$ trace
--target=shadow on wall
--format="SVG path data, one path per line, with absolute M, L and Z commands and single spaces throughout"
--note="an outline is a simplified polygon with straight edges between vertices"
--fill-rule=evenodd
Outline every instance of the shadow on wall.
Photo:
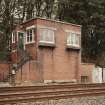
M 43 81 L 42 75 L 42 71 L 41 71 L 39 62 L 37 61 L 32 60 L 30 61 L 29 61 L 25 64 L 21 67 L 23 68 L 18 69 L 18 70 L 15 76 L 15 83 L 17 84 L 26 83 L 30 83 L 28 82 L 32 83 L 35 82 L 35 83 L 39 82 L 39 83 Z

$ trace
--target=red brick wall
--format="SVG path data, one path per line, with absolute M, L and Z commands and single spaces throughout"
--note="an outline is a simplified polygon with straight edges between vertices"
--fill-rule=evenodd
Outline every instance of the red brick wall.
M 56 43 L 55 48 L 49 48 L 45 47 L 41 48 L 38 48 L 38 57 L 41 62 L 42 66 L 43 74 L 43 78 L 44 80 L 61 81 L 72 81 L 77 80 L 77 78 L 80 62 L 80 51 L 74 50 L 73 49 L 69 50 L 66 49 L 66 44 L 67 32 L 66 34 L 65 30 L 72 30 L 77 32 L 81 32 L 81 31 L 80 27 L 71 25 L 61 24 L 63 23 L 58 23 L 50 21 L 42 20 L 38 19 L 37 22 L 37 24 L 41 26 L 41 25 L 44 26 L 56 28 L 55 33 Z M 39 36 L 39 31 L 38 29 L 37 36 Z
M 36 59 L 36 47 L 35 43 L 31 43 L 33 44 L 27 44 L 25 47 L 25 48 L 32 58 L 32 59 Z
M 26 44 L 26 50 L 32 55 L 33 59 L 37 59 L 39 62 L 40 68 L 34 68 L 29 70 L 32 72 L 29 72 L 28 67 L 23 67 L 25 68 L 22 72 L 23 72 L 21 77 L 21 69 L 16 75 L 16 81 L 35 80 L 37 81 L 41 79 L 42 80 L 62 81 L 77 81 L 79 77 L 78 78 L 78 74 L 80 66 L 80 50 L 71 49 L 67 50 L 66 42 L 67 36 L 67 32 L 64 31 L 66 30 L 70 30 L 75 31 L 79 33 L 81 33 L 81 27 L 76 25 L 60 23 L 60 22 L 49 21 L 49 20 L 38 19 L 36 20 L 29 21 L 25 23 L 23 23 L 23 27 L 25 30 L 25 28 L 30 26 L 34 24 L 38 24 L 36 25 L 35 38 L 35 43 L 31 44 Z M 56 28 L 55 33 L 55 38 L 56 43 L 55 48 L 41 47 L 40 48 L 38 44 L 39 36 L 39 26 L 51 27 Z M 41 74 L 38 72 L 36 72 L 40 70 L 41 70 Z M 26 65 L 25 63 L 25 66 L 28 66 L 28 64 Z M 81 42 L 80 45 L 81 47 Z
M 42 82 L 42 71 L 40 69 L 40 65 L 38 64 L 39 63 L 33 60 L 29 61 L 31 62 L 28 62 L 21 67 L 23 68 L 21 68 L 16 72 L 15 79 L 15 83 L 21 83 L 24 82 L 22 83 L 28 82 L 26 83 L 32 82 L 30 83 L 34 82 L 32 83 L 37 82 Z
M 8 63 L 4 63 L 0 62 L 0 81 L 5 80 L 3 79 L 7 79 L 6 78 L 9 74 L 9 69 L 10 65 Z
M 12 63 L 17 63 L 18 56 L 17 55 L 17 51 L 13 52 L 11 52 L 11 59 Z
M 94 64 L 88 63 L 85 63 L 81 64 L 81 65 L 79 73 L 79 80 L 81 83 L 81 76 L 88 76 L 88 81 L 86 82 L 92 82 L 92 73 L 94 68 Z

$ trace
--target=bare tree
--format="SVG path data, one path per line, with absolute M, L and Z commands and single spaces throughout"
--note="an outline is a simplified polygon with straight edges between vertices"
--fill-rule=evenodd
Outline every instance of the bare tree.
M 3 48 L 6 48 L 6 50 L 8 46 L 7 46 L 9 42 L 11 36 L 12 28 L 13 30 L 13 26 L 14 20 L 13 22 L 14 18 L 13 20 L 14 16 L 14 13 L 16 4 L 16 0 L 1 0 L 0 5 L 1 9 L 0 7 L 1 12 L 0 13 L 0 17 L 2 21 L 1 20 L 2 27 L 3 31 L 2 29 L 3 33 L 3 43 L 2 41 L 3 45 L 2 43 Z
M 11 38 L 11 33 L 14 27 L 14 24 L 20 24 L 18 23 L 25 21 L 23 20 L 27 20 L 35 17 L 42 17 L 51 18 L 55 16 L 54 14 L 56 14 L 56 9 L 55 9 L 57 6 L 55 2 L 57 0 L 0 0 L 0 18 L 2 21 L 1 20 L 2 26 L 0 26 L 1 27 L 2 27 L 4 35 L 3 36 L 3 46 L 4 44 L 3 48 L 6 48 L 8 45 L 9 41 Z

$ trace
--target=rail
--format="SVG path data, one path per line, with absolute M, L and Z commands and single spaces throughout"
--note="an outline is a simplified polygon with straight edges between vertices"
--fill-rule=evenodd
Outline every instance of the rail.
M 46 100 L 59 99 L 63 99 L 68 98 L 75 97 L 90 96 L 103 95 L 105 94 L 105 84 L 103 83 L 104 84 L 100 84 L 96 83 L 98 84 L 42 84 L 34 86 L 29 86 L 13 87 L 1 87 L 0 90 L 0 104 L 9 103 L 26 102 L 32 101 L 30 102 L 34 101 Z

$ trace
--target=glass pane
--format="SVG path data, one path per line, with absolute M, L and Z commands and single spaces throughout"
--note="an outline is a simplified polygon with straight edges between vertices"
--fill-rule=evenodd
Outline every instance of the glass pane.
M 27 29 L 27 42 L 29 42 L 29 31 Z
M 33 30 L 31 29 L 29 30 L 27 30 L 27 42 L 32 42 L 34 37 L 33 32 Z
M 31 41 L 30 40 L 28 35 L 27 38 L 27 42 Z
M 50 33 L 50 41 L 54 42 L 54 31 L 51 30 Z
M 79 35 L 77 33 L 76 38 L 76 45 L 79 45 Z
M 46 29 L 45 40 L 45 41 L 49 41 L 49 30 Z
M 31 35 L 32 33 L 32 29 L 31 28 L 29 32 L 30 32 Z
M 74 43 L 75 37 L 73 33 L 71 33 L 71 42 L 72 46 Z
M 71 35 L 69 33 L 67 40 L 67 44 L 71 44 Z
M 46 32 L 47 30 L 46 41 L 50 41 L 50 30 L 47 29 Z
M 30 42 L 32 42 L 32 34 L 30 34 Z
M 45 30 L 43 30 L 43 41 L 47 40 L 46 39 L 47 31 Z
M 54 41 L 54 32 L 52 30 L 46 29 L 42 29 L 40 33 L 40 39 L 41 41 L 52 42 Z
M 73 33 L 73 45 L 76 45 L 76 35 L 77 34 Z

